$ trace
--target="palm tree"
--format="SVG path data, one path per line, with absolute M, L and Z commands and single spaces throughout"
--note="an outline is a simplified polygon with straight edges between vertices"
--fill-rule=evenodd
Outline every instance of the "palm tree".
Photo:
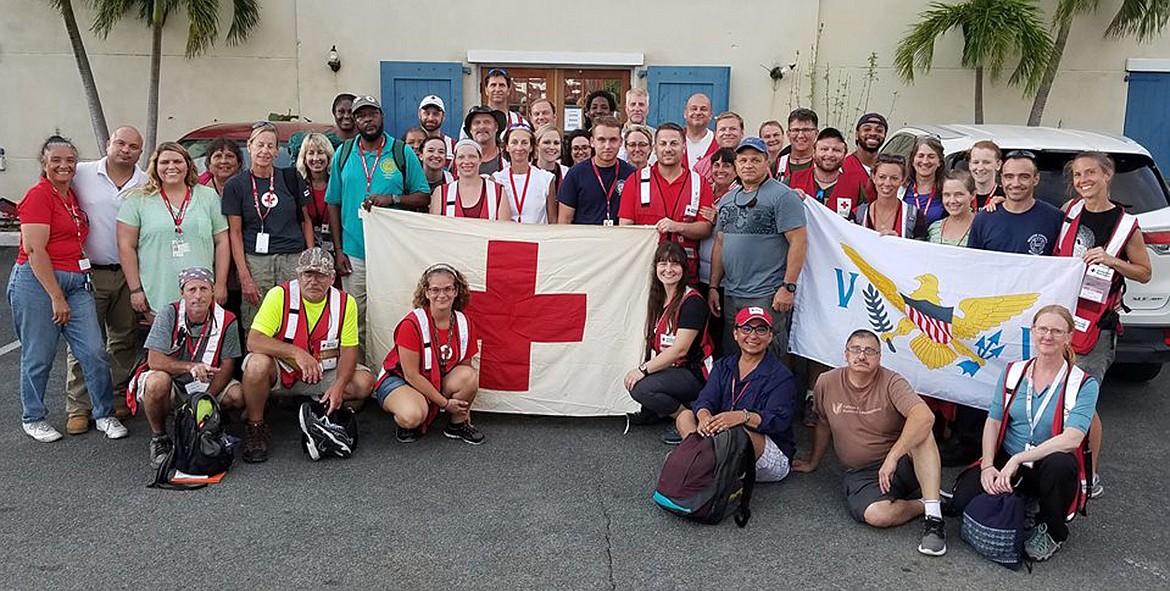
M 185 10 L 190 22 L 188 31 L 185 55 L 190 59 L 202 54 L 214 44 L 218 37 L 220 0 L 92 0 L 95 8 L 95 15 L 92 30 L 98 35 L 106 39 L 115 24 L 132 11 L 136 11 L 136 17 L 150 27 L 152 35 L 146 142 L 145 149 L 147 154 L 152 152 L 157 142 L 162 36 L 168 18 L 174 11 Z M 243 42 L 259 23 L 259 0 L 232 0 L 232 21 L 225 40 L 230 46 Z
M 1079 15 L 1095 12 L 1099 6 L 1099 0 L 1060 0 L 1052 21 L 1058 30 L 1052 55 L 1038 87 L 1029 116 L 1028 125 L 1035 126 L 1040 124 L 1069 36 L 1073 19 Z M 1119 38 L 1129 36 L 1144 42 L 1161 33 L 1170 18 L 1170 0 L 1122 0 L 1121 6 L 1104 32 L 1105 37 Z
M 61 13 L 64 21 L 68 36 L 81 78 L 91 122 L 100 153 L 104 153 L 109 135 L 108 128 L 93 72 L 88 57 L 77 23 L 71 0 L 49 0 L 50 5 Z
M 906 83 L 913 83 L 916 68 L 928 73 L 932 66 L 935 41 L 951 29 L 959 29 L 963 35 L 962 65 L 975 70 L 975 123 L 982 123 L 984 119 L 983 89 L 985 73 L 994 81 L 999 78 L 1008 59 L 1018 54 L 1019 60 L 1008 80 L 1008 85 L 1024 87 L 1026 93 L 1033 91 L 1039 83 L 1052 48 L 1052 42 L 1041 21 L 1037 7 L 1028 0 L 970 0 L 959 4 L 932 3 L 929 9 L 919 14 L 920 20 L 910 28 L 897 47 L 894 64 L 899 75 Z

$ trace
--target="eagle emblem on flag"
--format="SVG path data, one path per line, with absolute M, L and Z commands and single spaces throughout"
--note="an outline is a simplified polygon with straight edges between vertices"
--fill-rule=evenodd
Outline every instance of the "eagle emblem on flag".
M 842 243 L 841 248 L 871 284 L 892 307 L 903 316 L 892 329 L 886 330 L 878 336 L 894 351 L 894 339 L 918 332 L 910 341 L 909 345 L 916 358 L 931 371 L 950 364 L 964 356 L 979 367 L 986 365 L 985 357 L 972 350 L 964 341 L 974 340 L 982 333 L 1003 324 L 1032 307 L 1040 296 L 1039 292 L 964 298 L 955 306 L 946 306 L 940 301 L 938 278 L 933 274 L 923 274 L 916 277 L 919 285 L 912 293 L 904 294 L 893 281 L 870 264 L 852 246 Z

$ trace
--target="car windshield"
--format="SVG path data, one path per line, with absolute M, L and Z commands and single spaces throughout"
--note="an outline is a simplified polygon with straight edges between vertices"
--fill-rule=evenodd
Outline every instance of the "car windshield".
M 1160 182 L 1151 159 L 1146 155 L 1114 153 L 1110 155 L 1116 164 L 1116 171 L 1110 187 L 1111 199 L 1125 207 L 1128 213 L 1139 214 L 1167 207 L 1168 203 L 1166 191 Z M 1035 192 L 1038 197 L 1058 206 L 1066 202 L 1072 195 L 1071 181 L 1064 172 L 1064 165 L 1076 155 L 1070 152 L 1036 151 L 1037 163 L 1040 170 L 1040 182 Z M 960 170 L 968 170 L 965 154 L 951 155 L 951 167 Z
M 206 170 L 206 163 L 207 149 L 214 140 L 208 139 L 188 139 L 180 142 L 188 151 L 195 163 L 198 173 L 202 175 Z M 290 166 L 292 161 L 287 149 L 287 141 L 281 141 L 276 156 L 276 167 L 283 168 Z M 246 141 L 238 139 L 237 143 L 244 160 L 240 168 L 245 170 L 249 165 L 249 156 L 246 146 Z

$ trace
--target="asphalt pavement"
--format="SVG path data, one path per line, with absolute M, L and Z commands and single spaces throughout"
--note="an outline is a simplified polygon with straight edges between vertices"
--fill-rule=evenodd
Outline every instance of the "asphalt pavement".
M 235 464 L 222 484 L 191 492 L 150 490 L 145 419 L 130 420 L 131 437 L 113 442 L 94 431 L 50 444 L 36 443 L 20 430 L 18 349 L 0 356 L 0 383 L 11 384 L 0 408 L 0 494 L 0 589 L 451 589 L 687 589 L 710 588 L 779 589 L 1170 589 L 1167 509 L 1167 373 L 1148 384 L 1107 383 L 1099 407 L 1107 429 L 1102 471 L 1107 493 L 1073 523 L 1071 540 L 1051 561 L 1036 565 L 1033 573 L 1010 571 L 977 557 L 959 538 L 957 519 L 948 523 L 949 553 L 936 559 L 915 551 L 922 531 L 918 522 L 883 532 L 856 524 L 845 514 L 840 470 L 831 454 L 819 471 L 756 487 L 751 524 L 740 530 L 729 520 L 718 526 L 694 525 L 659 510 L 649 499 L 667 448 L 659 442 L 660 427 L 635 428 L 623 436 L 624 418 L 575 419 L 478 414 L 475 419 L 488 441 L 478 448 L 432 433 L 413 445 L 396 442 L 391 419 L 370 405 L 360 415 L 360 447 L 351 460 L 312 462 L 300 450 L 292 405 L 269 410 L 275 445 L 267 464 Z M 58 356 L 49 387 L 50 421 L 64 431 L 64 352 Z M 0 303 L 0 347 L 14 341 L 8 305 Z M 5 284 L 15 248 L 2 248 L 0 263 Z M 807 453 L 808 432 L 798 431 L 798 454 Z M 956 470 L 946 470 L 943 484 L 948 487 Z

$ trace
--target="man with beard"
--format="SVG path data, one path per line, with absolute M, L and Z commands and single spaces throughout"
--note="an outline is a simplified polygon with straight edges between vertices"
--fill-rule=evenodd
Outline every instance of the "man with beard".
M 790 187 L 801 193 L 805 197 L 813 197 L 819 202 L 847 219 L 852 219 L 854 210 L 862 203 L 866 201 L 866 187 L 870 180 L 863 168 L 861 172 L 851 172 L 843 170 L 842 165 L 847 147 L 843 135 L 836 128 L 825 128 L 818 136 L 814 145 L 814 166 L 792 174 L 788 183 Z
M 501 131 L 507 125 L 507 119 L 505 113 L 487 106 L 475 106 L 467 114 L 464 124 L 464 131 L 468 137 L 480 145 L 482 154 L 482 161 L 480 165 L 480 175 L 490 175 L 504 169 L 503 152 L 500 148 L 499 139 Z
M 558 224 L 584 224 L 614 226 L 618 219 L 621 197 L 626 180 L 636 171 L 631 165 L 619 159 L 617 154 L 621 141 L 621 125 L 615 118 L 602 116 L 594 122 L 591 134 L 594 157 L 576 164 L 566 173 L 558 190 Z
M 697 93 L 688 98 L 684 112 L 684 118 L 686 125 L 685 165 L 692 171 L 700 159 L 708 157 L 719 149 L 715 141 L 715 134 L 708 128 L 712 115 L 712 105 L 709 97 L 701 93 Z
M 430 206 L 429 188 L 423 168 L 416 154 L 403 143 L 385 132 L 383 112 L 378 101 L 373 96 L 362 96 L 353 102 L 353 115 L 360 136 L 346 141 L 335 153 L 325 197 L 329 212 L 330 230 L 335 248 L 337 273 L 341 275 L 346 292 L 354 296 L 359 312 L 359 332 L 365 344 L 366 256 L 364 229 L 358 213 L 360 208 L 385 207 L 419 210 Z
M 713 196 L 710 183 L 703 180 L 697 172 L 685 170 L 681 163 L 684 132 L 676 123 L 664 123 L 655 134 L 655 152 L 658 162 L 637 172 L 637 177 L 626 183 L 621 196 L 620 225 L 654 225 L 660 234 L 660 241 L 674 241 L 679 243 L 685 254 L 690 278 L 698 281 L 698 243 L 712 234 L 713 220 L 703 217 L 699 211 L 713 206 Z
M 842 168 L 846 173 L 863 174 L 870 178 L 866 185 L 866 195 L 867 201 L 873 201 L 877 194 L 871 176 L 876 162 L 878 150 L 884 143 L 888 129 L 887 119 L 879 113 L 867 113 L 859 118 L 856 128 L 855 142 L 857 147 L 854 152 L 847 156 L 842 164 Z
M 428 137 L 438 137 L 443 139 L 447 147 L 447 161 L 448 167 L 454 160 L 454 139 L 442 133 L 441 128 L 445 120 L 445 105 L 442 99 L 435 95 L 428 95 L 421 100 L 418 111 L 419 125 Z
M 787 184 L 793 173 L 812 167 L 814 143 L 818 133 L 819 119 L 815 111 L 805 108 L 799 108 L 792 111 L 788 118 L 788 138 L 790 146 L 790 152 L 781 156 L 776 166 L 777 180 Z
M 701 175 L 708 185 L 711 181 L 711 171 L 713 154 L 720 148 L 735 149 L 744 136 L 744 120 L 737 114 L 731 111 L 722 113 L 716 117 L 714 151 L 700 159 L 692 169 Z

